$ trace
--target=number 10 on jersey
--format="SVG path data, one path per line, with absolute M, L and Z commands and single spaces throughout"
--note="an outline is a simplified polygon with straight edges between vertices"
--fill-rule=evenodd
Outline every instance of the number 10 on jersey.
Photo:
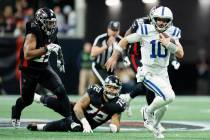
M 152 45 L 152 48 L 150 56 L 152 58 L 158 58 L 156 57 L 165 58 L 166 57 L 168 53 L 167 49 L 166 49 L 163 47 L 161 47 L 161 43 L 160 42 L 156 40 L 153 40 L 149 43 Z

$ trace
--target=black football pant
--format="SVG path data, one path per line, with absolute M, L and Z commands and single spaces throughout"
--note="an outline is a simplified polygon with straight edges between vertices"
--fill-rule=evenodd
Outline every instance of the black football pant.
M 21 97 L 16 100 L 15 111 L 16 109 L 16 114 L 15 118 L 18 119 L 20 118 L 22 110 L 26 107 L 32 104 L 36 87 L 38 83 L 44 87 L 51 91 L 57 96 L 57 99 L 60 103 L 60 110 L 64 111 L 63 112 L 63 116 L 67 117 L 71 117 L 72 114 L 70 109 L 69 106 L 70 106 L 68 97 L 65 90 L 64 85 L 63 85 L 61 80 L 55 71 L 49 65 L 45 68 L 40 70 L 33 70 L 29 69 L 25 70 L 22 70 L 22 72 L 20 80 L 20 89 Z
M 44 131 L 72 131 L 71 128 L 71 121 L 67 118 L 65 118 L 60 120 L 49 122 L 46 124 L 47 125 L 43 127 Z M 65 117 L 65 112 L 59 108 L 63 107 L 62 106 L 61 102 L 58 101 L 56 97 L 52 96 L 45 95 L 41 97 L 41 102 L 46 106 L 51 109 L 52 109 L 56 112 Z M 80 122 L 76 117 L 73 111 L 73 109 L 74 103 L 71 102 L 69 107 L 72 112 L 73 112 L 72 115 L 74 122 L 78 123 L 82 126 Z M 83 129 L 79 130 L 82 131 L 82 130 Z
M 137 83 L 135 87 L 133 89 L 130 94 L 131 98 L 135 98 L 136 96 L 146 94 L 146 96 L 147 104 L 150 105 L 153 101 L 155 97 L 155 96 L 154 92 L 146 88 L 144 84 L 141 82 L 139 83 Z

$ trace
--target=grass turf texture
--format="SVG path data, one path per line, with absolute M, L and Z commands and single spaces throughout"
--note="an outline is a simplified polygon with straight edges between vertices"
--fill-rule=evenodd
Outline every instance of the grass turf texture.
M 99 130 L 101 129 L 96 129 L 93 134 L 74 133 L 68 132 L 33 132 L 29 131 L 24 128 L 17 129 L 0 127 L 0 140 L 19 140 L 17 139 L 24 140 L 24 139 L 31 140 L 55 140 L 53 139 L 66 140 L 68 139 L 75 140 L 128 140 L 132 139 L 153 140 L 153 135 L 145 129 L 139 129 L 139 131 L 128 131 L 126 130 L 116 134 L 109 133 L 109 130 L 105 131 Z M 210 109 L 209 107 L 210 97 L 190 96 L 191 97 L 185 96 L 179 96 L 173 103 L 169 105 L 169 108 L 163 120 L 185 122 L 183 121 L 200 122 L 205 123 L 209 125 L 210 123 Z M 54 112 L 39 104 L 34 103 L 25 109 L 22 114 L 22 119 L 47 119 L 51 120 L 63 118 L 61 116 Z M 209 130 L 207 131 L 200 131 L 202 130 L 193 131 L 189 130 L 189 131 L 183 130 L 185 131 L 177 131 L 173 129 L 165 133 L 165 140 L 210 140 L 210 134 Z M 18 96 L 0 96 L 0 119 L 10 119 L 11 107 L 15 102 Z M 133 115 L 132 117 L 127 117 L 125 112 L 124 114 L 123 112 L 122 121 L 143 121 L 139 112 L 140 108 L 145 104 L 145 97 L 141 96 L 133 100 L 131 104 L 132 105 Z M 79 98 L 76 96 L 71 96 L 72 100 L 76 100 Z

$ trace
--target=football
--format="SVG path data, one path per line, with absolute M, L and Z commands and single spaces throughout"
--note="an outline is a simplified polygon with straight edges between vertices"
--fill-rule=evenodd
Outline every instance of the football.
M 163 32 L 162 35 L 166 38 L 170 37 L 169 36 L 168 34 Z
M 174 43 L 175 45 L 175 40 L 166 33 L 163 32 L 162 35 L 166 38 L 170 37 L 170 42 Z

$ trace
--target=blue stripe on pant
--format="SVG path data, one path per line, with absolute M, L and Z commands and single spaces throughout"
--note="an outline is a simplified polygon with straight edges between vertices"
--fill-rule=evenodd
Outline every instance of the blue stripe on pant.
M 145 78 L 143 82 L 145 85 L 146 86 L 154 92 L 161 97 L 163 97 L 164 100 L 166 100 L 166 98 L 162 91 L 153 83 L 150 81 L 146 79 Z

